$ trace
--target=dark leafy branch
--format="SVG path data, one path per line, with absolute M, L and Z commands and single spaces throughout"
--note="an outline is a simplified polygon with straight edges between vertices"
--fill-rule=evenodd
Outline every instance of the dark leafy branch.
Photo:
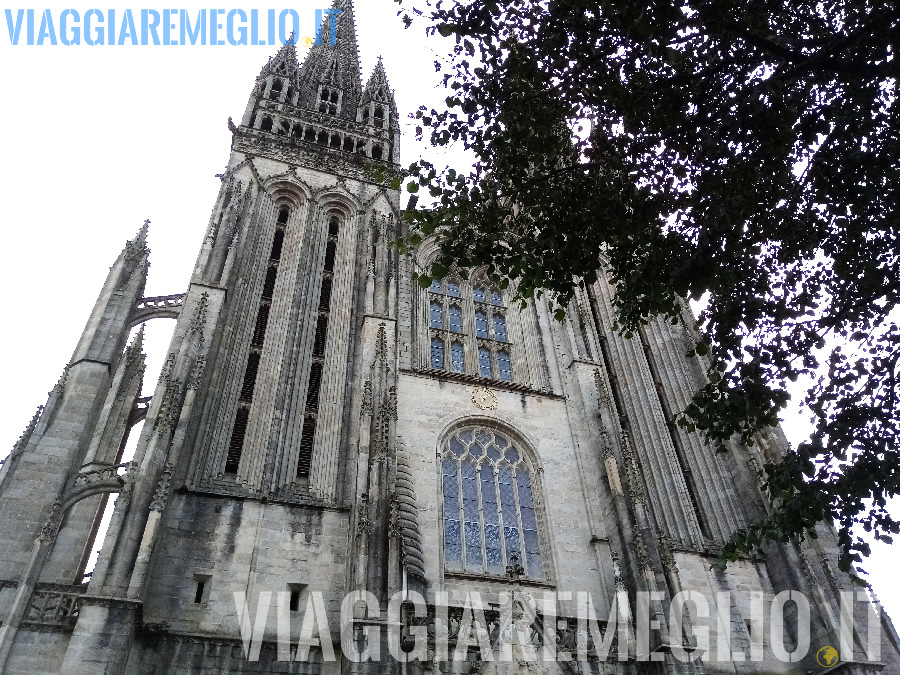
M 515 280 L 520 299 L 548 291 L 562 316 L 578 284 L 595 281 L 602 253 L 605 273 L 615 282 L 619 330 L 632 333 L 653 316 L 678 317 L 686 298 L 707 301 L 699 320 L 703 338 L 689 358 L 707 357 L 709 380 L 679 417 L 683 427 L 699 431 L 723 452 L 729 442 L 755 443 L 758 432 L 777 423 L 788 402 L 790 382 L 811 382 L 803 401 L 815 424 L 811 438 L 765 469 L 773 508 L 770 518 L 736 534 L 722 556 L 731 560 L 769 541 L 814 534 L 815 523 L 832 519 L 839 528 L 843 568 L 849 571 L 869 547 L 851 531 L 858 526 L 884 539 L 900 530 L 886 509 L 887 500 L 900 491 L 900 415 L 897 410 L 898 334 L 900 137 L 896 85 L 900 8 L 893 2 L 872 0 L 727 2 L 723 0 L 640 2 L 569 0 L 459 0 L 455 3 L 399 0 L 405 20 L 422 16 L 432 32 L 455 38 L 455 49 L 437 67 L 448 95 L 441 110 L 417 110 L 418 132 L 437 146 L 460 144 L 476 159 L 465 173 L 419 161 L 409 167 L 407 190 L 429 195 L 422 208 L 407 212 L 410 233 L 399 246 L 416 246 L 424 236 L 437 235 L 442 251 L 428 276 L 441 277 L 451 268 L 485 267 L 503 285 Z

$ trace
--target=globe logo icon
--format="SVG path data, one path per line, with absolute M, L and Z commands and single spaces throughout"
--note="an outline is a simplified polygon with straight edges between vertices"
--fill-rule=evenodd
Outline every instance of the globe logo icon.
M 826 645 L 818 650 L 816 654 L 816 659 L 820 666 L 825 667 L 829 667 L 834 665 L 837 663 L 839 656 L 838 652 L 834 647 Z

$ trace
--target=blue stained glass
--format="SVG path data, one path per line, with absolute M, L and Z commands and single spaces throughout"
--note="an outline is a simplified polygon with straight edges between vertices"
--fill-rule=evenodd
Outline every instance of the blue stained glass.
M 498 434 L 495 434 L 495 438 L 494 442 L 497 447 L 502 449 L 508 445 L 508 443 L 506 439 Z
M 452 459 L 444 459 L 442 463 L 442 471 L 445 476 L 457 476 L 457 463 Z M 451 439 L 451 449 L 452 451 L 455 439 Z
M 526 575 L 529 577 L 538 579 L 543 578 L 542 563 L 542 559 L 540 555 L 536 553 L 527 553 L 527 562 Z
M 481 457 L 484 453 L 484 448 L 479 444 L 477 443 L 470 446 L 469 451 L 472 456 L 477 457 Z
M 439 329 L 443 328 L 443 319 L 442 308 L 440 304 L 433 301 L 430 305 L 430 327 Z
M 539 553 L 538 535 L 536 530 L 531 530 L 525 529 L 523 533 L 525 541 L 525 549 L 526 553 Z
M 455 520 L 445 519 L 445 559 L 449 567 L 460 568 L 462 550 L 461 543 L 460 522 Z
M 449 329 L 453 332 L 458 333 L 462 333 L 462 313 L 459 307 L 451 305 L 449 309 Z
M 442 289 L 441 286 L 441 281 L 433 278 L 431 284 L 428 291 L 440 293 Z
M 503 306 L 503 302 L 502 295 L 499 291 L 495 290 L 491 290 L 491 304 L 498 306 Z
M 484 289 L 477 287 L 473 289 L 473 295 L 474 301 L 479 302 L 485 302 L 485 294 Z
M 451 281 L 447 283 L 447 294 L 454 297 L 460 297 L 460 292 L 459 285 L 456 283 Z
M 512 527 L 503 527 L 505 543 L 506 543 L 507 558 L 509 558 L 513 552 L 518 553 L 521 551 L 520 545 L 518 528 Z
M 517 451 L 514 447 L 511 446 L 506 450 L 505 455 L 506 459 L 511 463 L 516 463 L 519 459 L 519 455 Z
M 466 430 L 458 433 L 457 435 L 462 441 L 466 442 L 470 442 L 473 438 L 473 432 L 470 430 Z
M 489 457 L 495 461 L 499 459 L 501 455 L 500 451 L 493 445 L 488 447 L 487 453 Z
M 483 430 L 479 430 L 475 432 L 475 440 L 479 443 L 483 445 L 487 445 L 492 439 L 490 434 Z
M 460 373 L 464 372 L 464 349 L 463 345 L 457 342 L 451 343 L 451 371 Z
M 482 312 L 475 312 L 475 318 L 476 336 L 483 338 L 488 338 L 488 331 L 487 316 Z
M 437 369 L 443 369 L 444 365 L 444 341 L 438 338 L 434 338 L 431 342 L 431 367 Z
M 455 438 L 451 438 L 449 445 L 451 451 L 455 456 L 460 457 L 465 453 L 465 447 L 458 438 L 454 437 Z M 451 462 L 454 467 L 453 473 L 455 474 L 455 462 Z M 448 463 L 445 459 L 445 465 Z
M 509 469 L 504 467 L 499 470 L 498 475 L 500 502 L 505 524 L 510 525 L 517 525 L 515 498 L 513 490 L 512 478 L 510 474 Z
M 464 526 L 465 530 L 466 546 L 466 568 L 471 569 L 476 566 L 480 569 L 482 564 L 481 541 L 481 530 L 478 522 L 470 522 L 466 521 Z
M 479 362 L 480 374 L 482 377 L 489 378 L 491 377 L 491 362 L 489 349 L 484 348 L 479 348 Z
M 508 353 L 500 351 L 497 356 L 499 379 L 503 381 L 512 381 L 511 362 Z
M 499 527 L 492 525 L 485 525 L 485 553 L 488 571 L 495 573 L 503 572 L 503 561 Z
M 492 482 L 490 483 L 482 482 L 483 507 L 484 523 L 498 525 L 499 523 L 499 516 Z M 489 488 L 490 494 L 486 494 Z
M 521 512 L 522 527 L 526 530 L 530 529 L 535 530 L 536 528 L 536 521 L 534 509 L 530 508 L 522 507 Z
M 499 341 L 506 342 L 507 340 L 507 331 L 505 318 L 501 315 L 495 314 L 493 318 L 494 334 L 495 339 Z
M 522 508 L 534 506 L 533 501 L 529 475 L 527 472 L 520 470 L 517 474 L 516 478 L 518 486 L 519 496 L 519 503 Z

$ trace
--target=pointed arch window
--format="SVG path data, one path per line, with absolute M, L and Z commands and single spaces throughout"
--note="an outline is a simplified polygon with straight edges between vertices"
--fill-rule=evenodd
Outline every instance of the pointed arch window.
M 279 209 L 268 263 L 262 286 L 254 329 L 250 337 L 250 352 L 245 366 L 239 399 L 225 460 L 224 474 L 237 474 L 240 467 L 246 431 L 249 421 L 252 400 L 255 392 L 260 362 L 264 348 L 271 304 L 275 291 L 284 238 L 284 230 L 290 214 L 288 207 L 283 206 Z
M 494 287 L 482 283 L 466 288 L 472 300 L 466 300 L 462 283 L 456 278 L 451 276 L 443 280 L 433 279 L 425 292 L 427 300 L 427 324 L 430 331 L 430 338 L 440 337 L 443 341 L 444 348 L 451 351 L 443 360 L 443 369 L 464 374 L 467 370 L 482 377 L 513 382 L 512 350 L 503 293 Z M 467 349 L 477 358 L 467 366 L 464 354 Z M 434 360 L 429 358 L 428 368 L 438 368 Z M 453 351 L 458 343 L 458 354 Z
M 333 285 L 333 280 L 340 222 L 339 217 L 331 216 L 328 221 L 328 233 L 322 265 L 322 280 L 320 289 L 317 320 L 312 351 L 312 361 L 307 382 L 305 414 L 301 435 L 296 473 L 297 479 L 309 479 L 312 467 L 312 455 L 314 448 L 325 358 L 328 347 L 329 325 Z
M 525 577 L 535 579 L 545 579 L 539 536 L 537 511 L 531 470 L 522 453 L 506 436 L 494 430 L 468 427 L 453 434 L 445 446 L 442 455 L 442 472 L 444 557 L 447 570 L 502 575 L 514 554 L 525 570 Z

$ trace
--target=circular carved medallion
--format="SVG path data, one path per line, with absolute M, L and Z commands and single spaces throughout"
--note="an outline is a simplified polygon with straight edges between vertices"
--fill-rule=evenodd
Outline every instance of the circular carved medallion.
M 472 401 L 476 407 L 482 410 L 496 410 L 498 403 L 496 395 L 492 391 L 485 387 L 482 387 L 475 390 L 472 395 Z

